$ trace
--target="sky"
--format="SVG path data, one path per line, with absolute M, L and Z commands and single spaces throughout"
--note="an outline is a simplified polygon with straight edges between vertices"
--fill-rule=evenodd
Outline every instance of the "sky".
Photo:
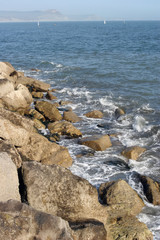
M 67 16 L 70 15 L 95 15 L 106 20 L 117 20 L 121 19 L 130 20 L 160 20 L 160 0 L 4 0 L 0 0 L 0 10 L 12 10 L 23 11 L 44 10 L 55 9 L 63 14 Z

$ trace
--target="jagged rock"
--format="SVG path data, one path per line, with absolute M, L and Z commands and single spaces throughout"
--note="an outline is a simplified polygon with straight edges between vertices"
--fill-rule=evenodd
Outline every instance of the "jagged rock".
M 0 62 L 0 76 L 1 80 L 3 78 L 9 78 L 15 76 L 16 76 L 16 79 L 18 75 L 15 69 L 10 63 L 6 62 Z
M 37 119 L 33 119 L 34 124 L 35 128 L 39 130 L 40 129 L 45 129 L 46 127 L 45 126 L 41 121 Z
M 77 128 L 73 126 L 73 124 L 66 121 L 61 121 L 63 122 L 58 122 L 50 123 L 48 124 L 48 128 L 52 134 L 57 133 L 61 135 L 67 135 L 71 137 L 78 137 L 82 136 L 82 135 L 81 131 L 77 129 Z
M 66 110 L 63 114 L 63 119 L 70 122 L 75 123 L 81 121 L 81 118 L 80 118 L 71 110 L 67 111 Z
M 19 189 L 19 183 L 18 178 L 17 169 L 15 165 L 8 154 L 4 152 L 1 152 L 0 155 L 0 175 L 1 179 L 0 184 L 0 201 L 6 201 L 10 199 L 20 200 Z
M 37 92 L 33 91 L 32 93 L 32 97 L 37 98 L 43 98 L 43 92 Z
M 56 164 L 60 165 L 64 167 L 70 167 L 72 164 L 72 159 L 69 153 L 67 148 L 58 145 L 58 144 L 48 141 L 48 139 L 41 135 L 37 133 L 35 133 L 29 135 L 29 140 L 26 144 L 21 147 L 17 149 L 21 156 L 23 160 L 32 160 L 40 162 L 43 164 L 51 165 L 52 164 Z
M 0 226 L 1 224 L 0 231 L 0 238 L 6 240 L 32 240 L 30 239 L 39 240 L 73 240 L 71 233 L 71 230 L 67 222 L 62 219 L 62 218 L 48 214 L 38 211 L 23 203 L 13 200 L 5 202 L 0 202 Z
M 30 109 L 27 113 L 27 115 L 31 116 L 34 120 L 35 119 L 42 120 L 44 122 L 45 121 L 45 117 L 40 113 L 36 110 L 34 109 Z
M 116 219 L 110 219 L 110 223 L 109 225 L 109 221 L 106 226 L 107 232 L 107 240 L 153 240 L 153 236 L 152 234 L 145 224 L 139 221 L 136 217 L 132 216 L 126 216 L 124 217 L 119 217 Z
M 7 79 L 0 79 L 0 98 L 1 98 L 7 94 L 13 91 L 14 91 L 14 86 L 12 82 Z
M 30 205 L 38 210 L 39 210 L 55 215 L 59 216 L 68 221 L 74 222 L 79 221 L 97 220 L 104 223 L 107 219 L 107 215 L 106 208 L 101 205 L 98 201 L 98 196 L 96 188 L 91 185 L 88 181 L 72 174 L 69 170 L 64 168 L 57 165 L 46 166 L 36 162 L 30 161 L 32 162 L 24 162 L 22 168 L 24 183 L 27 188 L 27 198 Z
M 0 140 L 0 152 L 4 152 L 8 154 L 8 155 L 12 160 L 18 169 L 19 168 L 20 168 L 22 164 L 22 160 L 17 150 L 14 146 L 13 144 L 9 144 L 7 141 Z
M 147 149 L 137 146 L 132 146 L 134 147 L 129 147 L 124 150 L 124 152 L 123 150 L 121 154 L 128 159 L 130 159 L 137 160 L 141 154 L 145 152 L 146 150 Z
M 8 120 L 13 124 L 16 126 L 17 126 L 21 127 L 30 132 L 35 132 L 34 126 L 34 122 L 30 119 L 26 117 L 24 117 L 18 114 L 8 110 L 1 108 L 0 109 L 0 116 Z
M 53 95 L 51 91 L 48 91 L 46 95 L 46 98 L 50 100 L 54 100 L 58 98 L 57 97 Z
M 119 181 L 114 181 L 101 184 L 99 190 L 99 194 L 100 198 L 103 203 L 108 205 L 111 206 L 112 212 L 112 214 L 114 214 L 120 217 L 122 217 L 124 215 L 135 215 L 139 214 L 144 206 L 144 204 L 142 200 L 134 190 L 130 187 L 128 183 L 123 180 L 117 180 Z
M 107 240 L 107 234 L 105 229 L 103 223 L 99 222 L 91 221 L 89 222 L 84 222 L 74 223 L 70 223 L 70 226 L 73 231 L 72 230 L 72 234 L 74 238 L 74 240 Z
M 150 178 L 145 176 L 141 176 L 140 178 L 143 185 L 144 192 L 148 200 L 148 201 L 154 205 L 160 205 L 160 183 L 157 182 Z
M 6 119 L 1 116 L 0 117 L 0 138 L 4 139 L 5 140 L 9 140 L 11 144 L 13 144 L 15 146 L 19 146 L 19 147 L 23 146 L 27 144 L 29 140 L 29 136 L 30 134 L 25 128 L 21 128 L 23 127 L 17 125 L 17 126 L 7 119 Z
M 62 120 L 62 117 L 58 110 L 54 105 L 55 104 L 50 103 L 46 101 L 37 101 L 35 106 L 36 110 L 37 110 L 41 113 L 47 118 L 52 121 L 58 121 Z
M 84 115 L 89 118 L 99 118 L 99 119 L 103 118 L 103 113 L 101 111 L 97 110 L 94 110 L 85 114 Z
M 15 90 L 8 93 L 4 96 L 1 99 L 4 106 L 6 108 L 13 111 L 19 111 L 24 109 L 24 110 L 28 108 L 32 102 L 33 100 L 31 95 L 27 88 L 24 85 L 20 84 L 19 84 Z
M 107 135 L 103 135 L 105 136 L 94 136 L 89 138 L 85 138 L 80 141 L 81 144 L 84 145 L 85 145 L 95 150 L 96 151 L 103 151 L 112 146 L 112 144 L 110 140 L 110 137 Z
M 118 107 L 115 111 L 115 116 L 117 120 L 120 116 L 125 114 L 125 111 L 123 109 L 119 108 Z

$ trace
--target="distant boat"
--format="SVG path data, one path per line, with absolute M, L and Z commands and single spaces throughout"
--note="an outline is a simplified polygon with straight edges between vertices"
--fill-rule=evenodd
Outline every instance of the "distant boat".
M 104 24 L 106 24 L 106 21 L 104 19 Z
M 37 23 L 38 27 L 40 26 L 39 20 Z

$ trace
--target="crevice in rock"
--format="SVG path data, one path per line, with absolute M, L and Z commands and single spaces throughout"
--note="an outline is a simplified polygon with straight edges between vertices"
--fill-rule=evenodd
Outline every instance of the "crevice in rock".
M 24 203 L 28 204 L 27 193 L 27 188 L 25 184 L 24 183 L 23 177 L 22 168 L 19 168 L 18 170 L 19 184 L 19 191 L 21 198 L 22 203 Z

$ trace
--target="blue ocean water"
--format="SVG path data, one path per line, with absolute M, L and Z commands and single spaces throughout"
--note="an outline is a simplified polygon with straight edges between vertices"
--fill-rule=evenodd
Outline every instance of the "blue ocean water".
M 84 137 L 96 134 L 118 134 L 118 140 L 113 138 L 113 147 L 110 148 L 103 152 L 96 152 L 93 157 L 83 156 L 77 159 L 76 155 L 82 151 L 89 151 L 86 147 L 79 145 L 76 140 L 61 139 L 60 144 L 67 146 L 74 160 L 74 164 L 71 168 L 72 172 L 85 178 L 97 187 L 103 182 L 123 178 L 138 192 L 145 201 L 146 207 L 139 216 L 139 219 L 147 224 L 154 234 L 154 240 L 160 240 L 160 207 L 156 207 L 148 203 L 143 193 L 143 189 L 138 179 L 138 174 L 142 174 L 150 177 L 160 182 L 160 21 L 130 21 L 122 22 L 118 22 L 107 22 L 105 25 L 101 22 L 41 22 L 39 28 L 36 23 L 0 23 L 0 61 L 6 61 L 11 63 L 17 70 L 24 71 L 26 75 L 51 83 L 53 88 L 58 90 L 56 94 L 59 100 L 68 100 L 73 102 L 70 105 L 77 114 L 82 117 L 83 121 L 74 125 L 82 131 Z M 140 157 L 139 161 L 134 161 L 130 160 L 128 164 L 120 153 L 124 147 L 135 145 L 146 147 L 147 151 Z M 92 119 L 87 119 L 83 114 L 94 109 L 98 109 L 104 112 L 104 117 L 102 120 Z M 117 107 L 123 108 L 127 114 L 117 120 L 114 113 Z M 42 71 L 36 72 L 30 69 L 36 68 Z M 102 124 L 105 127 L 97 127 Z

